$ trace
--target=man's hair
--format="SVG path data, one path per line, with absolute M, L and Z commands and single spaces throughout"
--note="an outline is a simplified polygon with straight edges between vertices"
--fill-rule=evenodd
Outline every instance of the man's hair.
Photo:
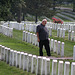
M 46 19 L 43 19 L 42 22 L 47 21 Z

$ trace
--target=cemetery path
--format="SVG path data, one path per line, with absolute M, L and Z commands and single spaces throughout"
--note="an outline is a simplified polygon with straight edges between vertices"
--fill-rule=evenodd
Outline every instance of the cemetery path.
M 64 60 L 68 59 L 73 60 L 73 57 L 49 57 L 47 58 L 54 59 L 60 59 Z
M 68 10 L 73 11 L 73 9 L 68 7 L 55 7 L 62 10 Z

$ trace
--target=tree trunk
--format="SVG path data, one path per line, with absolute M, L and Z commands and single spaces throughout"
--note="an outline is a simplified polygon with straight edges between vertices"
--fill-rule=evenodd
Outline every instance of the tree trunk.
M 53 10 L 55 10 L 55 0 L 53 0 Z
M 38 20 L 37 19 L 37 14 L 36 12 L 35 19 L 35 21 L 36 25 Z
M 19 2 L 18 7 L 20 8 L 18 9 L 17 14 L 18 15 L 17 18 L 17 22 L 19 22 L 20 23 L 22 19 L 21 17 L 22 15 L 22 6 Z
M 25 16 L 23 12 L 23 21 L 25 21 Z

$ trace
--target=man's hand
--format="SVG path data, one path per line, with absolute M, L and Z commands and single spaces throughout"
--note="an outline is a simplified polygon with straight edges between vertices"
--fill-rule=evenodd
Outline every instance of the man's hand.
M 37 41 L 40 42 L 39 35 L 38 31 L 36 34 L 37 34 Z
M 40 42 L 40 39 L 38 37 L 37 41 Z

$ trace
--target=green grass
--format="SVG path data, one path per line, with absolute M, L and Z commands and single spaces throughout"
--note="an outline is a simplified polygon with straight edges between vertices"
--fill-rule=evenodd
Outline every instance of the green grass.
M 24 71 L 21 69 L 17 68 L 13 66 L 10 67 L 9 64 L 4 63 L 6 62 L 0 61 L 0 75 L 36 75 L 34 74 L 29 73 L 31 72 Z

